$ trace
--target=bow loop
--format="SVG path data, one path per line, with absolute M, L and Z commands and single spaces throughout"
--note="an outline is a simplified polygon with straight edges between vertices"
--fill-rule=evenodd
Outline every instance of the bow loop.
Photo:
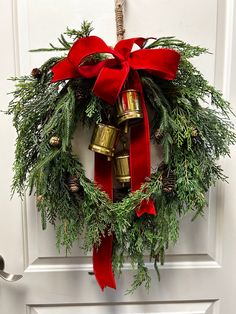
M 140 37 L 136 38 L 134 38 L 126 39 L 119 41 L 114 48 L 114 50 L 123 56 L 126 60 L 128 59 L 130 55 L 134 44 L 136 44 L 141 48 L 143 48 L 143 46 L 146 42 L 147 39 Z
M 100 97 L 109 104 L 114 105 L 115 102 L 124 84 L 129 72 L 130 67 L 128 62 L 122 62 L 120 66 L 114 67 L 103 67 L 98 76 L 93 88 L 93 92 L 96 96 Z
M 135 70 L 146 70 L 150 72 L 155 75 L 167 80 L 172 80 L 175 78 L 180 58 L 179 53 L 173 50 L 169 49 L 163 49 L 144 49 L 135 51 L 130 55 L 129 62 L 130 66 Z
M 100 38 L 96 36 L 88 36 L 90 37 L 85 37 L 77 40 L 73 45 L 70 50 L 67 58 L 68 58 L 71 63 L 76 67 L 80 66 L 81 64 L 87 57 L 92 56 L 97 54 L 106 53 L 113 55 L 115 58 L 122 61 L 123 60 L 123 56 L 110 47 Z

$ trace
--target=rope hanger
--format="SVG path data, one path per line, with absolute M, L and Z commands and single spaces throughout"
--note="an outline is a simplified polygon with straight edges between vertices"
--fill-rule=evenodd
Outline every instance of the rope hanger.
M 115 13 L 116 27 L 117 41 L 124 39 L 125 30 L 124 27 L 124 14 L 125 0 L 115 0 Z

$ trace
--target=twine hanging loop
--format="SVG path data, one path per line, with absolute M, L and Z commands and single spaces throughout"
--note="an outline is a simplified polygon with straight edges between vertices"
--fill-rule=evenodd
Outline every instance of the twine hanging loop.
M 125 0 L 115 0 L 115 11 L 116 27 L 117 41 L 124 39 L 124 35 L 125 31 L 124 26 L 124 10 Z

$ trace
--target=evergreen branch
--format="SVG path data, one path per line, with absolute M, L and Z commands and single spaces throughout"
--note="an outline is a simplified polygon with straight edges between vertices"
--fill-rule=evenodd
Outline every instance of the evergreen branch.
M 63 47 L 57 47 L 51 44 L 50 43 L 51 48 L 44 48 L 34 49 L 30 49 L 29 52 L 49 52 L 56 51 L 54 52 L 59 51 L 68 51 L 68 49 Z
M 58 47 L 54 45 L 51 43 L 49 44 L 51 48 L 47 48 L 31 49 L 30 52 L 42 52 L 61 51 L 68 51 L 71 47 L 73 44 L 75 40 L 80 39 L 80 38 L 89 36 L 90 34 L 93 30 L 92 23 L 87 21 L 83 21 L 81 25 L 81 29 L 79 30 L 78 30 L 67 28 L 66 33 L 65 31 L 63 35 L 62 33 L 58 39 L 59 44 L 60 43 L 62 47 Z M 68 37 L 73 39 L 73 41 L 71 42 L 70 42 L 66 39 L 64 35 L 67 35 Z
M 199 46 L 193 46 L 181 40 L 179 40 L 174 37 L 170 36 L 171 37 L 162 37 L 156 40 L 152 43 L 146 47 L 147 49 L 160 48 L 164 48 L 175 49 L 180 52 L 182 58 L 191 58 L 205 53 L 209 53 L 207 49 Z
M 74 41 L 75 40 L 84 37 L 88 37 L 94 29 L 92 26 L 92 23 L 85 20 L 86 21 L 83 21 L 81 25 L 81 29 L 79 30 L 71 29 L 67 28 L 66 32 L 63 34 L 70 36 L 68 37 L 72 37 Z

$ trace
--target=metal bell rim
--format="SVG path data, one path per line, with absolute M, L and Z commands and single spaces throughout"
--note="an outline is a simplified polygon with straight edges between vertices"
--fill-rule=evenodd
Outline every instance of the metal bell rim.
M 101 123 L 97 123 L 96 126 L 100 126 L 109 128 L 113 130 L 116 130 L 118 133 L 120 130 L 114 126 Z
M 129 158 L 129 154 L 125 154 L 121 155 L 117 154 L 119 155 L 115 155 L 115 157 L 116 159 Z
M 139 93 L 139 91 L 135 89 L 126 89 L 120 92 L 122 93 L 131 92 L 135 92 Z
M 128 120 L 132 120 L 136 119 L 138 120 L 143 118 L 143 113 L 142 113 L 135 111 L 127 111 L 123 114 L 116 117 L 118 118 L 117 124 L 119 125 L 124 122 Z
M 129 183 L 131 180 L 131 176 L 116 176 L 116 180 L 121 183 Z
M 90 144 L 88 148 L 93 151 L 99 153 L 110 157 L 114 157 L 115 153 L 114 154 L 115 150 L 116 149 L 111 150 L 105 147 L 102 147 L 95 144 Z

